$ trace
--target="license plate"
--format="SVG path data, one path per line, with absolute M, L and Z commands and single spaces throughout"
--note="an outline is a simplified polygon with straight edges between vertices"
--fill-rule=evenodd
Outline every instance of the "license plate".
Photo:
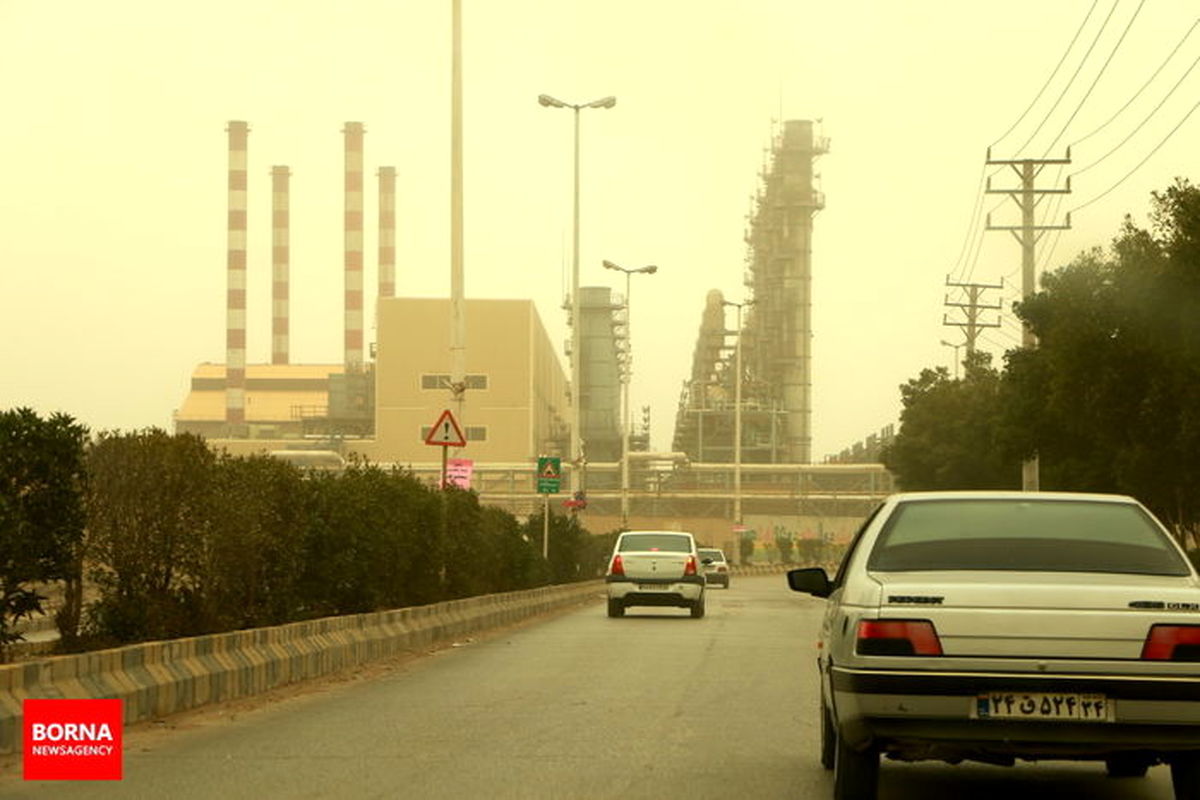
M 639 591 L 669 591 L 672 589 L 672 585 L 668 584 L 639 584 L 638 587 Z
M 974 716 L 980 719 L 1013 719 L 1109 722 L 1113 720 L 1112 705 L 1105 695 L 1090 693 L 1042 693 L 995 692 L 977 695 Z

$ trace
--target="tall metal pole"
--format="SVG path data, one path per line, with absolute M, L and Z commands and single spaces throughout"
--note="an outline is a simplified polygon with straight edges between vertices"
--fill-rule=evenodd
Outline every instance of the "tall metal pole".
M 450 338 L 451 360 L 451 391 L 459 422 L 463 424 L 466 381 L 466 334 L 463 249 L 463 180 L 461 0 L 452 0 L 452 103 L 451 148 L 451 325 Z
M 581 371 L 582 351 L 581 347 L 580 258 L 580 106 L 574 106 L 573 201 L 573 247 L 571 297 L 571 340 L 572 344 L 571 365 L 571 433 L 570 452 L 571 466 L 570 487 L 573 498 L 582 487 L 581 478 L 582 445 L 581 432 L 581 404 L 582 400 Z
M 622 424 L 621 500 L 622 528 L 628 529 L 629 507 L 629 443 L 631 418 L 630 407 L 631 359 L 632 355 L 631 348 L 631 271 L 625 271 L 626 283 L 625 303 L 626 311 L 626 356 L 625 373 L 623 377 Z
M 742 304 L 737 304 L 737 337 L 735 351 L 735 406 L 734 481 L 734 515 L 736 524 L 741 525 L 743 521 L 742 514 L 741 475 L 742 419 Z

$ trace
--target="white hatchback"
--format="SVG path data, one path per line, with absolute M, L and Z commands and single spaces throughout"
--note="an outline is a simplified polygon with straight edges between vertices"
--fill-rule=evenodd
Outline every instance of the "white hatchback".
M 705 583 L 694 538 L 690 533 L 675 531 L 628 531 L 620 534 L 615 544 L 606 575 L 607 607 L 609 617 L 621 617 L 628 606 L 671 606 L 689 608 L 693 618 L 703 617 L 705 612 Z

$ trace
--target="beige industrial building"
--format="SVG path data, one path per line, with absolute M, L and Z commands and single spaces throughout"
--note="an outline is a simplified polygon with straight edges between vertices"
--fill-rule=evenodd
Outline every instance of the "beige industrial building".
M 478 462 L 520 463 L 534 461 L 539 454 L 559 454 L 565 451 L 567 432 L 567 385 L 565 375 L 532 300 L 466 300 L 467 331 L 466 354 L 466 400 L 460 424 L 469 444 L 460 455 Z M 355 446 L 375 461 L 406 464 L 439 460 L 441 449 L 424 444 L 426 436 L 443 409 L 450 408 L 449 365 L 450 301 L 444 298 L 383 298 L 378 303 L 374 441 Z
M 449 300 L 442 298 L 383 298 L 378 301 L 376 356 L 362 371 L 346 373 L 342 365 L 252 364 L 246 367 L 244 437 L 229 437 L 225 417 L 225 366 L 201 363 L 193 374 L 189 393 L 175 416 L 176 431 L 200 433 L 217 445 L 236 453 L 301 449 L 335 449 L 346 455 L 359 454 L 374 462 L 406 465 L 440 461 L 441 449 L 425 444 L 426 433 L 446 408 L 453 409 L 449 387 Z M 486 463 L 529 464 L 539 455 L 565 453 L 567 430 L 567 381 L 532 300 L 467 299 L 466 401 L 460 422 L 469 444 L 457 455 Z

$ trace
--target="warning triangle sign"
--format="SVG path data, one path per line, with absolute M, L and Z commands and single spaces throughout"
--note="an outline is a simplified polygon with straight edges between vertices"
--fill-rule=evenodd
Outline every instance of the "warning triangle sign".
M 559 476 L 558 469 L 553 461 L 547 460 L 541 473 L 541 477 L 550 478 L 558 478 Z
M 445 409 L 435 424 L 430 430 L 425 440 L 426 445 L 449 447 L 466 447 L 466 440 L 457 421 L 449 409 Z

